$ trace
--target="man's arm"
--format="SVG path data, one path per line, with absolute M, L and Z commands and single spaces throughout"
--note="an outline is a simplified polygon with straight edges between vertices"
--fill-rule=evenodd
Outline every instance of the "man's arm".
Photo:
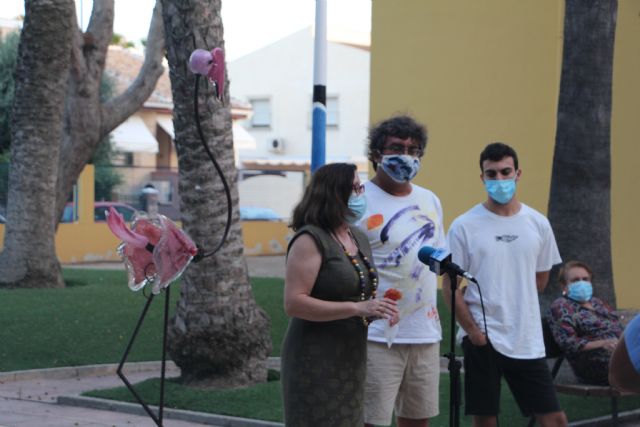
M 546 271 L 542 272 L 536 272 L 536 284 L 538 292 L 538 293 L 542 293 L 546 287 L 548 283 L 550 272 L 551 271 Z
M 638 315 L 627 325 L 611 357 L 609 369 L 609 381 L 611 385 L 621 390 L 627 391 L 640 392 L 640 315 Z
M 620 390 L 627 391 L 640 392 L 640 374 L 635 369 L 630 359 L 626 342 L 623 335 L 620 339 L 610 359 L 609 374 L 609 381 L 612 386 Z
M 455 299 L 455 308 L 456 320 L 465 331 L 469 337 L 469 339 L 474 345 L 479 346 L 485 345 L 487 342 L 486 336 L 475 322 L 471 314 L 468 306 L 464 300 L 462 292 L 459 285 L 462 281 L 462 278 L 457 278 L 457 285 Z M 450 310 L 452 310 L 451 303 L 451 284 L 448 275 L 444 275 L 442 289 L 445 302 Z

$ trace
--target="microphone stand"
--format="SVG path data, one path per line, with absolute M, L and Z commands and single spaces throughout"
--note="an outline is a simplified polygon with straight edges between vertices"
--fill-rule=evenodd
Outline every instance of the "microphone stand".
M 449 426 L 454 427 L 458 427 L 460 420 L 461 389 L 460 382 L 461 362 L 456 359 L 455 350 L 455 337 L 456 317 L 455 302 L 457 286 L 457 274 L 453 271 L 448 269 L 447 273 L 449 278 L 451 289 L 451 306 L 450 345 L 449 353 L 444 356 L 449 359 L 448 368 L 450 379 L 450 391 L 449 414 Z

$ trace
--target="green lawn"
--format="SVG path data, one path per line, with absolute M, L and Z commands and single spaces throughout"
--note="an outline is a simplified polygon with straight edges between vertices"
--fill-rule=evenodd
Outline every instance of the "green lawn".
M 0 290 L 2 305 L 0 312 L 0 371 L 6 371 L 119 362 L 146 300 L 142 292 L 132 292 L 127 288 L 125 272 L 106 270 L 63 269 L 68 288 L 63 289 Z M 253 387 L 233 390 L 196 390 L 183 386 L 176 380 L 168 380 L 166 386 L 166 406 L 252 418 L 278 421 L 282 419 L 279 380 Z M 271 355 L 278 356 L 288 320 L 282 309 L 282 279 L 254 278 L 252 282 L 255 299 L 271 317 L 273 350 Z M 128 361 L 160 360 L 164 296 L 160 294 L 152 304 Z M 610 413 L 610 404 L 608 399 L 561 396 L 562 405 L 572 421 Z M 502 401 L 501 425 L 525 425 L 506 386 Z M 432 422 L 433 426 L 448 425 L 448 374 L 441 377 L 440 395 L 442 415 Z M 448 350 L 449 334 L 449 312 L 439 295 L 438 303 L 443 327 L 442 354 Z M 151 379 L 135 386 L 151 402 L 157 397 L 159 380 Z M 93 396 L 107 397 L 119 400 L 133 400 L 128 390 L 123 388 L 87 393 Z M 621 410 L 640 408 L 639 398 L 626 398 L 620 404 Z M 171 285 L 171 311 L 179 295 L 179 282 Z M 465 417 L 462 425 L 471 425 Z
M 125 349 L 146 302 L 145 296 L 141 291 L 133 292 L 126 286 L 126 274 L 122 271 L 74 269 L 64 269 L 63 274 L 68 287 L 64 289 L 0 289 L 1 304 L 0 317 L 0 372 L 18 370 L 109 363 L 118 363 Z M 154 298 L 128 359 L 129 362 L 159 360 L 161 356 L 164 293 Z M 272 326 L 273 356 L 279 355 L 281 342 L 287 323 L 287 318 L 282 309 L 282 279 L 257 278 L 252 280 L 256 300 L 267 312 L 271 318 Z M 173 283 L 171 287 L 171 298 L 170 309 L 172 314 L 180 292 L 180 283 Z
M 126 276 L 123 271 L 74 269 L 64 269 L 63 274 L 68 287 L 64 289 L 20 289 L 14 290 L 0 289 L 0 299 L 2 306 L 0 317 L 0 371 L 6 371 L 119 362 L 146 301 L 142 291 L 134 292 L 126 286 Z M 288 320 L 283 310 L 283 280 L 271 278 L 252 278 L 253 290 L 257 302 L 267 312 L 271 319 L 272 356 L 278 356 Z M 163 294 L 155 297 L 127 361 L 141 361 L 160 360 L 161 353 L 164 298 Z M 175 307 L 175 302 L 179 296 L 180 284 L 175 282 L 171 287 L 171 312 Z M 448 349 L 448 321 L 443 321 L 443 336 L 442 350 Z M 438 300 L 443 320 L 449 320 L 448 310 Z

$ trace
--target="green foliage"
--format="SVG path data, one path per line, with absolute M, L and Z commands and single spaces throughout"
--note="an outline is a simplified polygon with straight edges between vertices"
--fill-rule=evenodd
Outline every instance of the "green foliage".
M 100 97 L 101 102 L 104 102 L 112 98 L 115 94 L 116 83 L 114 79 L 105 73 L 103 73 L 101 80 L 99 89 Z
M 14 96 L 14 75 L 17 62 L 18 46 L 20 37 L 19 32 L 11 32 L 4 39 L 0 39 L 0 153 L 7 153 L 10 145 L 10 129 L 11 113 Z
M 122 176 L 115 167 L 107 166 L 100 166 L 96 165 L 94 178 L 95 190 L 95 200 L 100 201 L 111 201 L 113 189 L 123 182 Z M 106 146 L 111 144 L 102 144 Z
M 111 201 L 113 189 L 123 182 L 122 176 L 117 169 L 111 166 L 114 155 L 111 142 L 111 137 L 107 136 L 99 144 L 91 157 L 90 162 L 96 166 L 94 178 L 95 184 L 95 200 L 106 201 Z M 104 73 L 103 75 L 100 87 L 100 97 L 103 102 L 113 97 L 115 93 L 115 81 Z
M 126 48 L 130 48 L 135 46 L 133 42 L 128 41 L 123 35 L 115 33 L 113 33 L 110 45 L 114 45 L 119 46 Z
M 8 158 L 9 152 L 7 152 L 0 154 L 0 213 L 5 213 L 5 209 L 7 205 L 8 185 L 8 181 L 9 167 Z

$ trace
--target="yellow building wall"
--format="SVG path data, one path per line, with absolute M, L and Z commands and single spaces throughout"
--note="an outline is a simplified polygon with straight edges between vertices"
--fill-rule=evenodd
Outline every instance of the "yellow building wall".
M 500 141 L 513 146 L 518 153 L 523 175 L 517 192 L 521 200 L 543 213 L 547 211 L 556 127 L 556 118 L 561 66 L 564 8 L 562 0 L 499 0 L 473 1 L 402 0 L 404 1 L 372 1 L 371 118 L 372 124 L 395 113 L 408 113 L 429 126 L 429 141 L 422 168 L 415 182 L 433 190 L 442 200 L 447 228 L 453 219 L 486 197 L 480 178 L 479 153 L 489 142 Z M 640 171 L 632 165 L 639 152 L 631 138 L 637 135 L 640 87 L 636 81 L 640 71 L 640 28 L 637 24 L 640 10 L 640 0 L 619 1 L 614 70 L 612 138 L 612 237 L 617 303 L 621 308 L 640 307 L 640 289 L 633 284 L 632 243 L 640 240 L 640 228 L 635 225 L 633 216 L 640 206 L 640 199 L 632 184 L 640 179 Z
M 121 243 L 110 231 L 105 222 L 95 222 L 93 210 L 94 196 L 94 169 L 93 165 L 88 165 L 82 173 L 78 182 L 78 221 L 73 223 L 60 223 L 57 231 L 55 240 L 57 256 L 61 263 L 79 263 L 113 261 L 121 261 L 115 249 Z M 272 221 L 247 221 L 241 223 L 246 255 L 256 256 L 261 255 L 282 255 L 286 253 L 287 246 L 292 234 L 286 222 Z M 0 224 L 0 251 L 4 243 L 4 224 Z

